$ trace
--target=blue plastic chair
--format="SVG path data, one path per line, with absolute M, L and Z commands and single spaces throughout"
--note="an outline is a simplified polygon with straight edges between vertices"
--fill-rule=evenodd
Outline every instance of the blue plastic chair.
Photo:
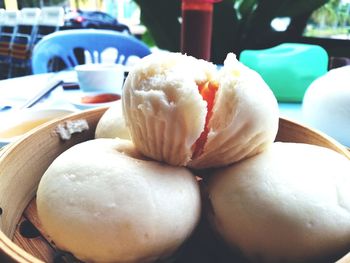
M 117 55 L 115 63 L 122 64 L 126 64 L 129 57 L 136 56 L 141 58 L 151 53 L 149 47 L 139 40 L 131 35 L 110 30 L 94 29 L 74 29 L 70 30 L 63 30 L 48 35 L 42 38 L 34 47 L 32 57 L 32 68 L 33 74 L 36 74 L 50 72 L 50 64 L 53 58 L 60 58 L 68 69 L 82 63 L 76 55 L 76 50 L 79 49 L 89 52 L 91 58 L 93 63 L 101 63 L 101 53 L 108 48 L 115 48 L 117 51 Z

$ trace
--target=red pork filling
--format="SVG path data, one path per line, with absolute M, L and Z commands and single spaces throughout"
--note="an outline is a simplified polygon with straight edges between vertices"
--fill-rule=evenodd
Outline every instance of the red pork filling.
M 218 83 L 213 81 L 208 81 L 206 82 L 198 85 L 198 90 L 202 97 L 207 103 L 207 112 L 204 129 L 201 134 L 192 147 L 194 149 L 192 157 L 192 159 L 194 159 L 202 154 L 207 138 L 209 131 L 208 124 L 210 120 L 212 115 L 212 111 L 214 103 L 216 93 L 218 89 Z

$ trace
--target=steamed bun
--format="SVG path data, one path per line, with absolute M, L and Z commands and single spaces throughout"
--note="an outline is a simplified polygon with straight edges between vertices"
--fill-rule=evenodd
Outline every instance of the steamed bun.
M 199 189 L 196 179 L 186 168 L 169 166 L 146 159 L 137 151 L 129 140 L 111 139 L 96 139 L 79 144 L 62 153 L 50 166 L 41 179 L 37 193 L 37 203 L 38 215 L 44 229 L 54 242 L 58 248 L 71 252 L 79 259 L 88 262 L 152 262 L 170 255 L 187 239 L 195 227 L 199 218 L 201 208 Z
M 121 139 L 130 139 L 129 130 L 126 125 L 122 110 L 122 104 L 120 99 L 107 109 L 98 122 L 96 127 L 95 134 L 95 138 L 115 138 L 117 137 Z
M 131 137 L 137 148 L 145 155 L 156 160 L 166 162 L 172 165 L 189 166 L 195 168 L 203 168 L 224 166 L 256 154 L 262 151 L 274 141 L 278 127 L 279 112 L 277 102 L 271 90 L 259 75 L 239 62 L 232 53 L 228 55 L 223 67 L 219 70 L 211 63 L 178 53 L 156 53 L 143 58 L 133 69 L 129 74 L 125 83 L 122 97 L 124 114 Z
M 333 262 L 348 252 L 350 248 L 350 161 L 345 157 L 329 149 L 314 145 L 290 143 L 275 143 L 265 151 L 253 157 L 214 172 L 208 184 L 208 194 L 212 210 L 208 211 L 213 226 L 228 244 L 242 251 L 250 262 L 299 262 Z
M 303 99 L 302 108 L 302 116 L 305 123 L 327 134 L 350 148 L 350 85 L 349 81 L 350 71 L 350 66 L 343 66 L 345 67 L 336 68 L 331 70 L 324 75 L 313 81 L 306 91 Z

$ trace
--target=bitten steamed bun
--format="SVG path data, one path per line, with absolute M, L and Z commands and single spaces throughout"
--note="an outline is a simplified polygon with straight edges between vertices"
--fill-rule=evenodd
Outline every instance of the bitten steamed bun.
M 209 213 L 213 226 L 228 244 L 239 248 L 251 262 L 299 262 L 334 262 L 348 252 L 350 247 L 350 161 L 345 157 L 329 149 L 313 145 L 289 143 L 275 143 L 264 152 L 226 168 L 217 170 L 209 180 L 208 189 L 208 194 L 211 206 Z
M 190 234 L 196 225 L 200 214 L 200 197 L 198 184 L 194 176 L 185 168 L 168 166 L 142 157 L 129 140 L 111 139 L 96 139 L 79 144 L 62 153 L 51 165 L 44 174 L 40 182 L 37 193 L 37 201 L 38 215 L 45 230 L 52 239 L 58 248 L 71 252 L 78 258 L 87 262 L 150 262 L 168 256 L 175 251 Z
M 96 128 L 95 134 L 95 138 L 115 138 L 117 137 L 121 139 L 130 139 L 129 130 L 126 125 L 122 110 L 122 104 L 120 99 L 107 109 L 98 122 Z
M 178 53 L 156 53 L 143 58 L 133 69 L 127 77 L 122 96 L 124 116 L 132 139 L 136 146 L 144 155 L 159 161 L 164 161 L 172 165 L 189 166 L 195 168 L 219 167 L 235 162 L 263 151 L 266 147 L 274 141 L 277 132 L 279 114 L 277 102 L 272 92 L 263 80 L 257 73 L 240 63 L 232 53 L 228 55 L 223 67 L 219 70 L 211 63 Z

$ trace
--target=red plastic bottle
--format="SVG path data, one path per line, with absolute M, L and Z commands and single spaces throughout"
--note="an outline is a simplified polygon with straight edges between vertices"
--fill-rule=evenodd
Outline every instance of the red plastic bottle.
M 182 15 L 181 38 L 181 52 L 185 54 L 193 56 L 197 58 L 202 59 L 209 61 L 211 53 L 211 43 L 212 31 L 213 3 L 218 2 L 217 0 L 182 0 Z

